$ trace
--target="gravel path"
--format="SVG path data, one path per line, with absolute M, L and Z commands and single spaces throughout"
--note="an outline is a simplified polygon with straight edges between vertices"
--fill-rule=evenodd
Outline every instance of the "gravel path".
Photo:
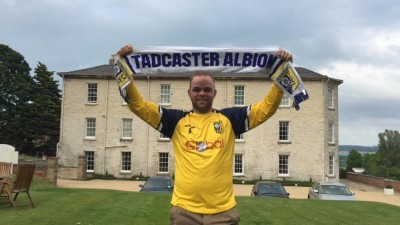
M 91 189 L 107 189 L 127 191 L 138 192 L 140 189 L 139 184 L 143 184 L 143 181 L 110 180 L 98 180 L 80 181 L 74 180 L 58 179 L 57 184 L 59 187 L 68 188 Z M 400 206 L 400 193 L 396 192 L 394 196 L 387 196 L 383 194 L 383 189 L 372 186 L 354 182 L 347 180 L 340 180 L 340 182 L 346 184 L 350 191 L 354 192 L 357 200 L 363 201 L 367 201 L 380 202 Z M 290 194 L 290 198 L 299 199 L 307 199 L 308 187 L 304 187 L 286 186 L 285 188 Z M 250 196 L 252 185 L 234 185 L 234 191 L 236 196 Z

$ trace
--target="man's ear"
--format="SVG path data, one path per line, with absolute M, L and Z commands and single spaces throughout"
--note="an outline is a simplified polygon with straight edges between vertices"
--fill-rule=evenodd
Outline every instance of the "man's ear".
M 214 98 L 217 94 L 217 90 L 215 88 L 214 93 Z

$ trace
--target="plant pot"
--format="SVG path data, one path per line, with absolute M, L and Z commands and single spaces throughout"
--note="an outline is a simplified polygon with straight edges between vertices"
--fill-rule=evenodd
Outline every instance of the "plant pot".
M 394 189 L 392 188 L 384 188 L 384 195 L 386 195 L 390 196 L 394 195 Z

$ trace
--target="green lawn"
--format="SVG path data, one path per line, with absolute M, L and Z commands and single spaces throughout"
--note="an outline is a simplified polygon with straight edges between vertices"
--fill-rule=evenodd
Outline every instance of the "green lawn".
M 37 207 L 21 206 L 15 210 L 7 204 L 0 204 L 0 224 L 15 225 L 35 224 L 42 225 L 121 225 L 127 224 L 132 225 L 169 225 L 170 194 L 139 193 L 107 190 L 85 190 L 60 188 L 54 187 L 39 179 L 34 179 L 31 188 L 31 195 Z M 343 224 L 398 225 L 400 220 L 400 207 L 381 203 L 369 202 L 317 201 L 294 199 L 272 199 L 245 197 L 237 197 L 237 207 L 241 217 L 241 225 L 292 224 L 296 225 L 303 224 L 330 224 L 334 225 Z M 17 204 L 27 203 L 26 194 L 22 194 L 18 197 Z

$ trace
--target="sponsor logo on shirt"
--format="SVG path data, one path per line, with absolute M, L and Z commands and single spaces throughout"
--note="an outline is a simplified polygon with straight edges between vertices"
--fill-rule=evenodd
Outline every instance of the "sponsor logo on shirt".
M 207 150 L 212 150 L 210 149 L 216 150 L 220 150 L 224 148 L 225 148 L 224 140 L 218 140 L 213 142 L 211 141 L 199 141 L 201 142 L 195 141 L 187 141 L 186 144 L 186 150 L 190 151 L 194 151 L 203 152 Z

